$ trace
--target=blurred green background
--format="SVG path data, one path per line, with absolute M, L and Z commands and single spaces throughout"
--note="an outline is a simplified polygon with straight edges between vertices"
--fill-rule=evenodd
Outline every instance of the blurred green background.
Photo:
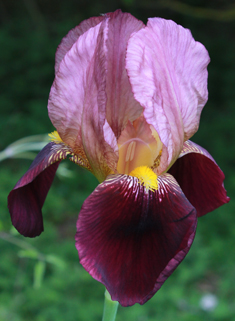
M 119 308 L 117 320 L 140 321 L 157 321 L 235 320 L 235 204 L 233 198 L 235 193 L 234 144 L 235 96 L 235 6 L 228 0 L 159 1 L 155 0 L 116 0 L 110 1 L 98 0 L 0 0 L 0 80 L 0 150 L 4 149 L 11 143 L 20 138 L 31 135 L 45 134 L 54 130 L 47 114 L 47 99 L 54 76 L 54 54 L 61 39 L 71 29 L 87 18 L 120 8 L 131 13 L 146 23 L 148 17 L 158 16 L 173 20 L 191 30 L 195 39 L 203 43 L 210 53 L 211 61 L 209 68 L 209 100 L 202 114 L 200 128 L 193 140 L 208 150 L 213 156 L 226 175 L 225 184 L 228 194 L 232 199 L 230 203 L 199 219 L 195 241 L 187 257 L 154 297 L 143 306 L 138 305 L 128 308 Z M 101 320 L 103 305 L 104 287 L 89 276 L 80 265 L 74 243 L 77 216 L 83 202 L 96 186 L 97 182 L 94 177 L 74 164 L 67 161 L 62 169 L 71 171 L 72 176 L 57 175 L 44 205 L 45 233 L 34 239 L 27 239 L 19 235 L 12 229 L 7 206 L 7 195 L 30 165 L 31 160 L 10 158 L 1 162 L 0 169 L 0 321 L 76 321 Z

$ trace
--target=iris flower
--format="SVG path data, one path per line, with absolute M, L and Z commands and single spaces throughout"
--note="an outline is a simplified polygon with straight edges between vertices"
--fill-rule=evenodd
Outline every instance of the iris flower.
M 49 116 L 56 130 L 50 136 L 52 141 L 42 149 L 26 173 L 18 182 L 9 195 L 9 209 L 13 225 L 23 236 L 36 237 L 43 231 L 42 207 L 60 162 L 66 158 L 86 169 L 97 177 L 99 184 L 82 206 L 77 223 L 76 244 L 81 264 L 94 278 L 105 285 L 113 300 L 118 300 L 124 307 L 138 303 L 143 304 L 153 296 L 184 258 L 191 246 L 195 235 L 197 218 L 230 201 L 223 186 L 224 175 L 212 157 L 206 150 L 189 140 L 198 129 L 200 114 L 208 98 L 207 83 L 209 56 L 204 46 L 194 40 L 190 32 L 172 21 L 159 18 L 150 18 L 146 26 L 130 14 L 119 11 L 88 19 L 69 32 L 58 47 L 55 64 L 55 79 L 51 88 L 48 105 Z

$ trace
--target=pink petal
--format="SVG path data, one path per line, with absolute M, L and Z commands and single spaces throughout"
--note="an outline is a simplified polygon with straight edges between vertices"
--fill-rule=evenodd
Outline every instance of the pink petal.
M 107 142 L 104 137 L 104 131 L 106 116 L 106 104 L 107 100 L 106 91 L 107 54 L 106 48 L 106 44 L 108 28 L 107 26 L 108 22 L 108 18 L 101 24 L 101 31 L 97 39 L 97 43 L 93 58 L 87 70 L 86 78 L 87 82 L 85 88 L 85 95 L 82 119 L 82 141 L 88 159 L 94 174 L 101 183 L 112 171 L 115 172 L 117 166 L 118 157 L 112 147 Z
M 107 106 L 106 117 L 116 137 L 118 138 L 125 127 L 128 120 L 132 121 L 139 117 L 143 109 L 140 105 L 134 98 L 125 67 L 125 60 L 127 44 L 131 34 L 139 30 L 144 27 L 143 23 L 135 18 L 130 13 L 122 13 L 119 9 L 113 13 L 107 14 L 110 18 L 108 24 L 107 53 L 107 80 L 106 84 L 107 100 Z
M 55 73 L 57 73 L 58 72 L 60 63 L 63 59 L 66 53 L 70 50 L 73 45 L 78 39 L 79 37 L 91 28 L 94 27 L 101 22 L 104 18 L 103 16 L 98 16 L 100 17 L 93 17 L 83 21 L 77 26 L 73 29 L 69 31 L 69 32 L 62 40 L 60 44 L 57 49 L 55 59 Z
M 169 173 L 173 175 L 179 184 L 190 203 L 196 208 L 198 216 L 202 216 L 224 204 L 229 202 L 230 199 L 226 193 L 223 182 L 225 177 L 223 173 L 209 153 L 204 149 L 191 141 L 184 142 L 183 150 L 175 164 L 170 168 Z
M 53 84 L 51 88 L 48 105 L 49 116 L 53 124 L 57 130 L 62 140 L 72 148 L 79 147 L 82 145 L 81 131 L 82 117 L 87 85 L 87 77 L 86 77 L 88 70 L 93 63 L 94 55 L 97 45 L 97 40 L 101 24 L 99 24 L 95 27 L 90 29 L 82 35 L 78 39 L 64 57 L 60 64 L 60 67 L 57 73 Z
M 116 153 L 117 157 L 118 157 L 119 154 L 117 140 L 107 120 L 105 120 L 105 123 L 103 127 L 104 137 L 105 141 L 110 145 L 115 153 Z
M 113 300 L 119 301 L 121 305 L 128 306 L 137 303 L 143 304 L 152 297 L 183 259 L 191 246 L 195 234 L 196 224 L 196 211 L 188 201 L 172 176 L 167 173 L 158 178 L 159 189 L 155 192 L 147 192 L 144 187 L 139 184 L 137 178 L 124 175 L 111 176 L 96 188 L 94 192 L 87 198 L 82 207 L 77 224 L 76 243 L 81 263 L 88 272 L 97 280 L 103 283 L 107 288 Z
M 34 237 L 40 235 L 43 230 L 42 207 L 53 180 L 60 161 L 65 158 L 67 154 L 65 150 L 61 150 L 59 145 L 51 142 L 44 147 L 34 160 L 29 169 L 18 182 L 14 188 L 10 193 L 8 197 L 8 207 L 11 215 L 12 223 L 19 232 L 20 233 L 25 236 Z
M 132 35 L 128 44 L 126 65 L 135 98 L 144 108 L 144 115 L 148 123 L 153 125 L 157 131 L 163 144 L 167 147 L 168 153 L 168 162 L 164 164 L 162 170 L 166 170 L 170 163 L 174 162 L 178 156 L 183 146 L 183 142 L 194 134 L 198 128 L 201 111 L 207 100 L 207 72 L 206 68 L 209 61 L 209 57 L 207 52 L 203 45 L 194 40 L 189 30 L 183 28 L 172 21 L 158 18 L 153 18 L 148 21 L 147 27 Z
M 51 121 L 56 128 L 62 140 L 71 147 L 74 151 L 83 149 L 90 164 L 93 172 L 100 181 L 104 180 L 110 172 L 110 168 L 115 170 L 117 161 L 117 157 L 112 148 L 105 141 L 103 133 L 103 127 L 105 122 L 106 104 L 106 95 L 105 91 L 106 79 L 106 49 L 105 42 L 107 38 L 107 23 L 108 17 L 103 22 L 90 29 L 80 36 L 62 60 L 50 93 L 48 108 Z

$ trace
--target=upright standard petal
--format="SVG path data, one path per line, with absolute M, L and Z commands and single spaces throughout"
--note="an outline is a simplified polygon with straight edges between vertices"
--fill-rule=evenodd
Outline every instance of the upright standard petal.
M 44 147 L 34 160 L 29 169 L 19 181 L 10 193 L 8 197 L 8 207 L 11 215 L 12 223 L 19 232 L 20 233 L 25 236 L 34 237 L 40 235 L 43 230 L 42 207 L 53 180 L 60 161 L 66 157 L 69 152 L 65 149 L 60 149 L 61 146 L 51 142 Z
M 171 175 L 166 174 L 158 179 L 158 190 L 154 192 L 148 191 L 141 185 L 136 177 L 123 175 L 111 176 L 96 188 L 94 192 L 87 198 L 82 207 L 77 224 L 76 243 L 81 263 L 88 272 L 97 280 L 103 283 L 109 291 L 113 300 L 119 301 L 121 305 L 128 306 L 138 303 L 143 304 L 152 297 L 187 254 L 194 238 L 196 226 L 196 211 L 183 194 L 179 186 Z
M 51 121 L 56 128 L 62 140 L 72 148 L 75 154 L 79 154 L 84 153 L 89 162 L 93 173 L 100 181 L 104 180 L 111 170 L 115 170 L 117 161 L 117 157 L 112 148 L 104 139 L 103 128 L 105 123 L 106 103 L 106 95 L 105 91 L 106 81 L 106 47 L 105 43 L 107 38 L 107 17 L 102 22 L 82 34 L 66 54 L 61 62 L 50 93 L 48 108 Z
M 109 18 L 107 18 L 101 23 L 100 31 L 98 35 L 96 48 L 91 62 L 86 74 L 87 80 L 85 92 L 82 120 L 82 141 L 84 149 L 94 174 L 101 183 L 109 174 L 116 171 L 118 157 L 113 148 L 109 145 L 104 137 L 104 130 L 106 118 L 106 102 L 107 104 L 106 87 L 107 61 L 107 49 L 106 45 L 108 29 L 108 22 Z
M 196 208 L 198 216 L 202 216 L 224 204 L 229 202 L 230 198 L 227 195 L 223 183 L 225 176 L 210 154 L 203 148 L 191 141 L 186 141 L 179 158 L 170 169 L 169 173 L 173 175 L 191 204 Z
M 200 115 L 201 111 L 207 100 L 207 72 L 206 68 L 209 62 L 209 57 L 207 52 L 203 45 L 194 40 L 189 30 L 183 28 L 172 21 L 158 18 L 153 18 L 148 21 L 147 27 L 132 35 L 129 41 L 127 49 L 127 59 L 126 64 L 129 77 L 136 100 L 144 107 L 144 115 L 148 123 L 154 126 L 159 135 L 162 142 L 167 148 L 168 154 L 168 163 L 161 164 L 162 170 L 166 170 L 168 166 L 176 160 L 183 146 L 184 141 L 191 137 L 198 129 Z
M 135 100 L 128 77 L 125 66 L 125 62 L 127 43 L 132 33 L 137 31 L 144 27 L 144 24 L 128 13 L 122 13 L 120 9 L 112 13 L 106 14 L 109 18 L 108 25 L 107 48 L 107 79 L 106 83 L 107 103 L 107 107 L 106 114 L 107 120 L 115 135 L 118 139 L 128 120 L 132 122 L 139 117 L 143 109 L 137 101 Z
M 75 149 L 82 146 L 81 130 L 85 96 L 86 96 L 87 80 L 87 73 L 94 58 L 94 54 L 96 49 L 98 36 L 101 24 L 101 23 L 90 29 L 78 38 L 72 47 L 66 54 L 61 62 L 50 92 L 48 104 L 48 108 L 49 116 L 54 126 L 57 130 L 62 140 L 72 148 Z
M 103 16 L 98 16 L 100 17 L 93 17 L 83 21 L 77 26 L 73 29 L 69 31 L 69 32 L 62 40 L 60 44 L 57 49 L 55 57 L 55 74 L 59 70 L 59 66 L 65 55 L 71 48 L 76 41 L 77 41 L 79 37 L 91 28 L 94 27 L 101 22 L 104 18 Z

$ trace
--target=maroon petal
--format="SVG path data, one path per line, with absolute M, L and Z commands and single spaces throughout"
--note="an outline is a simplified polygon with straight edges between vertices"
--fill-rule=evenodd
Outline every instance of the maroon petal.
M 203 148 L 191 141 L 186 141 L 184 145 L 183 149 L 178 159 L 170 169 L 169 173 L 173 175 L 179 184 L 185 195 L 192 205 L 196 208 L 198 217 L 206 214 L 212 211 L 222 205 L 229 202 L 230 198 L 227 195 L 223 183 L 225 176 L 210 154 Z
M 146 191 L 144 187 L 140 185 L 135 177 L 123 175 L 111 176 L 96 188 L 94 192 L 87 198 L 82 207 L 77 224 L 76 243 L 81 263 L 88 272 L 97 280 L 103 283 L 111 295 L 112 299 L 119 301 L 121 305 L 128 306 L 138 303 L 143 304 L 152 297 L 187 254 L 194 238 L 197 220 L 195 208 L 188 201 L 173 177 L 167 173 L 158 178 L 158 190 L 154 192 Z
M 40 235 L 43 230 L 42 207 L 53 180 L 60 161 L 65 158 L 68 154 L 66 150 L 61 149 L 61 145 L 51 142 L 44 147 L 37 156 L 31 165 L 29 169 L 19 181 L 10 193 L 8 197 L 8 207 L 11 215 L 12 223 L 19 232 L 20 233 L 25 236 L 34 237 Z

